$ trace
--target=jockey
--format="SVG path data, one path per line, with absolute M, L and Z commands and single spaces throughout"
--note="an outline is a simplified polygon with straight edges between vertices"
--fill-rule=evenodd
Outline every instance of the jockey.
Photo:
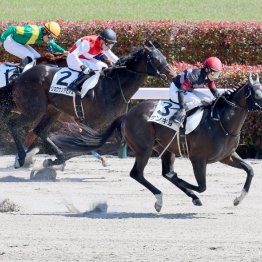
M 106 58 L 106 61 L 111 65 L 116 62 L 118 58 L 111 50 L 113 46 L 117 41 L 116 33 L 113 30 L 106 28 L 99 35 L 95 35 L 85 36 L 81 38 L 73 45 L 69 51 L 67 58 L 67 63 L 69 68 L 83 73 L 67 87 L 68 89 L 80 95 L 79 91 L 81 87 L 79 87 L 86 79 L 95 74 L 99 77 L 101 70 L 108 67 L 107 64 L 97 59 L 101 55 Z
M 201 100 L 196 94 L 193 90 L 194 88 L 207 86 L 215 98 L 219 98 L 219 93 L 217 89 L 215 84 L 215 80 L 219 79 L 222 69 L 222 64 L 220 60 L 216 57 L 208 57 L 204 62 L 202 68 L 190 69 L 184 71 L 175 77 L 172 82 L 170 87 L 169 94 L 170 100 L 177 103 L 178 102 L 180 106 L 180 110 L 179 110 L 169 119 L 181 123 L 186 115 L 186 111 L 188 111 L 202 104 Z
M 43 42 L 47 43 L 48 47 L 54 51 L 63 53 L 66 51 L 61 47 L 55 43 L 54 39 L 60 35 L 61 29 L 58 23 L 52 21 L 44 24 L 44 26 L 29 25 L 19 26 L 11 25 L 1 34 L 0 39 L 0 46 L 3 45 L 4 49 L 11 54 L 18 57 L 22 60 L 19 67 L 21 73 L 26 64 L 34 64 L 36 59 L 40 57 L 40 54 L 34 49 L 29 45 L 34 44 L 40 44 Z

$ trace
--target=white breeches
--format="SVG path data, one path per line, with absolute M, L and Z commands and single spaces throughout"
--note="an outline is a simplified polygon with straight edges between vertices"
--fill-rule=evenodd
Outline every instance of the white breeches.
M 21 58 L 19 59 L 23 59 L 28 56 L 32 58 L 32 60 L 34 60 L 40 57 L 41 55 L 29 45 L 23 45 L 14 41 L 12 37 L 10 36 L 8 36 L 4 42 L 3 45 L 6 51 L 15 56 Z
M 196 90 L 193 89 L 193 90 L 189 92 L 185 92 L 184 97 L 184 101 L 188 108 L 188 110 L 190 110 L 198 106 L 202 105 L 201 100 L 205 98 L 207 98 L 211 101 L 213 97 L 211 93 L 212 92 L 203 92 Z M 178 94 L 179 88 L 172 83 L 171 84 L 169 91 L 169 95 L 170 99 L 174 102 L 179 103 L 178 98 Z
M 106 68 L 108 67 L 107 64 L 94 58 L 89 60 L 83 59 L 80 58 L 80 60 L 84 65 L 93 70 L 95 70 L 99 72 L 104 68 Z M 79 63 L 78 63 L 73 55 L 69 53 L 67 57 L 67 64 L 69 68 L 77 71 L 81 71 Z

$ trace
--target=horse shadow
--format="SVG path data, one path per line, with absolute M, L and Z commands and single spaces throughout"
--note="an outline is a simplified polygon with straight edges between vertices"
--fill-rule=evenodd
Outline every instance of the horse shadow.
M 132 218 L 139 219 L 143 218 L 154 219 L 164 218 L 165 219 L 172 219 L 170 220 L 177 219 L 198 219 L 205 218 L 198 215 L 200 214 L 196 213 L 177 213 L 173 214 L 167 213 L 169 214 L 148 213 L 144 213 L 124 212 L 96 212 L 90 211 L 88 212 L 83 212 L 75 214 L 65 214 L 65 217 L 70 217 L 74 218 L 78 217 L 82 218 L 84 217 L 92 219 L 104 219 L 108 220 L 113 219 L 127 219 Z

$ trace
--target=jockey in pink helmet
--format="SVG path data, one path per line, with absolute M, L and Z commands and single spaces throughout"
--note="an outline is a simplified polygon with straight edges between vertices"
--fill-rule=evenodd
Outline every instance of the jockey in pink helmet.
M 170 88 L 169 94 L 170 100 L 177 103 L 178 102 L 180 106 L 180 110 L 177 111 L 170 119 L 181 123 L 186 115 L 186 111 L 190 110 L 202 104 L 201 99 L 193 92 L 194 88 L 204 87 L 207 86 L 215 98 L 219 98 L 219 92 L 218 92 L 215 84 L 215 80 L 219 79 L 220 75 L 222 71 L 222 64 L 220 60 L 216 57 L 208 57 L 204 62 L 202 68 L 188 69 L 184 71 L 175 77 L 172 82 Z

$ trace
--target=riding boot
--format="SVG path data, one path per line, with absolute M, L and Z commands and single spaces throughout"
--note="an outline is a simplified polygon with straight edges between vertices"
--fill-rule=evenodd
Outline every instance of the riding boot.
M 19 73 L 22 73 L 26 65 L 33 62 L 33 59 L 30 57 L 28 56 L 26 57 L 22 60 L 18 66 Z
M 181 108 L 175 112 L 170 118 L 170 120 L 176 122 L 180 124 L 183 123 L 184 120 L 186 116 L 186 110 L 183 108 Z
M 184 102 L 184 92 L 183 90 L 179 90 L 178 93 L 178 101 L 180 105 L 180 109 L 175 112 L 173 116 L 170 117 L 170 120 L 176 122 L 180 124 L 182 124 L 186 116 L 186 109 L 184 108 L 187 108 L 186 104 Z
M 84 81 L 90 77 L 88 74 L 82 74 L 84 73 L 80 74 L 78 78 L 73 81 L 67 88 L 72 91 L 76 93 L 76 94 L 81 96 L 81 87 Z

